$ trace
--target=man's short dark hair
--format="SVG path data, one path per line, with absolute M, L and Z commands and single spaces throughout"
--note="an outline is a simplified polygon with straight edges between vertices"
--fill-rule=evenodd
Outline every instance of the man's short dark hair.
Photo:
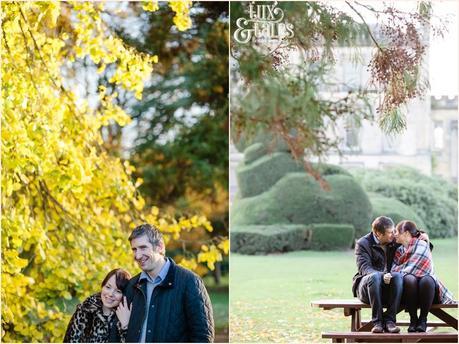
M 387 228 L 390 228 L 395 226 L 393 221 L 391 218 L 384 216 L 380 216 L 375 219 L 372 224 L 372 230 L 373 232 L 377 232 L 383 235 L 385 234 Z
M 129 242 L 133 241 L 132 240 L 142 236 L 147 236 L 149 242 L 152 244 L 153 248 L 158 248 L 162 244 L 163 250 L 159 253 L 165 254 L 164 250 L 164 246 L 165 248 L 163 236 L 159 229 L 152 225 L 148 224 L 143 224 L 141 225 L 140 225 L 134 229 L 129 237 Z

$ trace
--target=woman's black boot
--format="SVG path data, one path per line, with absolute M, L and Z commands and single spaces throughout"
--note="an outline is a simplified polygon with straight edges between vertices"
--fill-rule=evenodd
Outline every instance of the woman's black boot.
M 427 319 L 425 318 L 419 318 L 418 323 L 417 321 L 416 331 L 419 332 L 426 332 L 427 326 Z
M 410 316 L 410 324 L 408 328 L 408 332 L 415 332 L 417 331 L 416 328 L 418 321 L 417 315 L 413 315 L 415 316 Z

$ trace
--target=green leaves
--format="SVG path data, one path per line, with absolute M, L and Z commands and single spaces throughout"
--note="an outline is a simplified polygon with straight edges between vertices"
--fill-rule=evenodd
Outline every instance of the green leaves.
M 302 68 L 294 71 L 271 72 L 266 74 L 264 78 L 252 81 L 246 95 L 236 99 L 233 104 L 232 117 L 233 127 L 246 137 L 256 134 L 258 130 L 269 132 L 275 137 L 280 137 L 286 142 L 292 152 L 296 152 L 302 156 L 303 152 L 308 157 L 312 156 L 321 157 L 329 150 L 338 146 L 338 140 L 330 137 L 327 132 L 333 129 L 340 118 L 347 116 L 364 117 L 369 110 L 365 106 L 365 92 L 350 93 L 344 96 L 328 99 L 322 96 L 318 88 L 319 81 L 328 69 L 326 65 L 318 63 L 312 64 L 304 64 Z
M 395 108 L 389 112 L 385 113 L 380 116 L 378 120 L 378 124 L 383 131 L 387 133 L 394 134 L 398 134 L 402 132 L 406 129 L 406 117 L 399 108 Z
M 152 76 L 151 86 L 144 88 L 144 98 L 134 103 L 131 111 L 134 122 L 138 124 L 138 132 L 132 154 L 132 161 L 138 169 L 135 175 L 144 179 L 144 183 L 140 189 L 142 193 L 149 201 L 162 204 L 177 204 L 190 193 L 198 193 L 210 203 L 218 199 L 216 186 L 226 188 L 228 176 L 228 157 L 220 152 L 227 150 L 228 138 L 225 134 L 228 130 L 228 27 L 226 20 L 228 13 L 228 3 L 195 3 L 195 12 L 190 15 L 195 26 L 185 32 L 178 32 L 174 29 L 166 6 L 160 6 L 158 16 L 151 16 L 145 19 L 144 24 L 148 29 L 148 33 L 144 38 L 130 39 L 128 30 L 120 28 L 123 40 L 138 50 L 159 54 L 161 58 Z

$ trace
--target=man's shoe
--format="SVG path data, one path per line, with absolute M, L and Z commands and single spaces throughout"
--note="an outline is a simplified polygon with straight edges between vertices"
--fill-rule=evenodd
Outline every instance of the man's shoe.
M 416 330 L 418 332 L 426 332 L 427 326 L 427 319 L 419 319 L 417 323 Z
M 396 326 L 396 324 L 395 323 L 391 321 L 387 321 L 385 325 L 386 331 L 390 333 L 398 333 L 400 332 L 400 328 Z
M 417 316 L 413 317 L 410 317 L 410 324 L 408 328 L 408 332 L 416 332 L 416 328 L 418 320 Z
M 383 327 L 381 323 L 375 323 L 371 331 L 373 333 L 383 333 L 384 331 Z

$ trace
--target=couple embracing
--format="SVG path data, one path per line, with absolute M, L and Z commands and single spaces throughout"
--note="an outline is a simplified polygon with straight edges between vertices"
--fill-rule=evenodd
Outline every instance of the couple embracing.
M 408 221 L 402 221 L 395 226 L 394 222 L 389 217 L 381 216 L 372 221 L 372 232 L 359 239 L 356 244 L 355 253 L 358 271 L 353 280 L 353 294 L 363 302 L 371 305 L 372 313 L 373 333 L 381 333 L 385 331 L 391 333 L 397 333 L 401 331 L 396 325 L 396 315 L 401 308 L 402 303 L 410 316 L 410 324 L 407 332 L 425 332 L 427 325 L 427 317 L 433 303 L 454 303 L 452 295 L 436 277 L 434 273 L 431 251 L 434 247 L 429 241 L 427 234 L 420 231 L 414 222 Z M 383 306 L 387 307 L 387 311 L 383 312 Z M 420 307 L 420 314 L 416 312 Z
M 214 329 L 212 308 L 208 294 L 201 279 L 190 271 L 175 264 L 173 260 L 165 256 L 165 244 L 161 233 L 153 226 L 145 224 L 134 229 L 129 238 L 134 259 L 143 271 L 131 279 L 128 272 L 122 269 L 111 270 L 103 281 L 101 292 L 91 296 L 78 306 L 69 323 L 64 342 L 199 342 L 204 343 L 214 341 Z

